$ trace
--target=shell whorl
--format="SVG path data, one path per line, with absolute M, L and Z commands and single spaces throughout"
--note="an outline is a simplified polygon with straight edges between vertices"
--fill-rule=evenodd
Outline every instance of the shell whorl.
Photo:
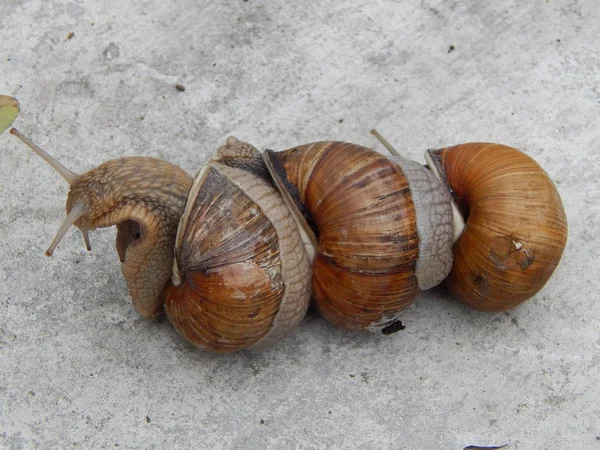
M 470 143 L 428 152 L 430 159 L 443 176 L 466 220 L 466 227 L 453 248 L 454 264 L 446 282 L 453 295 L 476 309 L 492 311 L 501 311 L 509 309 L 534 296 L 546 283 L 558 265 L 567 241 L 567 221 L 560 197 L 554 185 L 543 169 L 531 158 L 518 150 L 504 145 L 484 143 Z

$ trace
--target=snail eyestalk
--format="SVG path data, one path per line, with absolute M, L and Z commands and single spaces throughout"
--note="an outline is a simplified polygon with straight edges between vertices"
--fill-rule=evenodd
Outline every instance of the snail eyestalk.
M 241 142 L 234 136 L 229 136 L 226 140 L 226 146 L 228 147 L 232 147 Z
M 87 251 L 91 251 L 91 246 L 89 238 L 89 230 L 85 229 L 81 229 L 81 231 Z
M 401 156 L 399 152 L 375 129 L 372 129 L 371 132 L 384 146 L 392 155 L 397 156 Z
M 41 157 L 52 167 L 71 185 L 75 182 L 79 175 L 72 171 L 68 169 L 55 159 L 46 152 L 39 147 L 26 137 L 20 133 L 17 129 L 13 128 L 9 132 L 18 138 L 23 142 L 37 154 Z
M 67 216 L 67 217 L 59 229 L 55 237 L 47 251 L 45 253 L 46 256 L 51 256 L 58 245 L 68 230 L 75 222 L 88 213 L 88 209 L 85 205 L 77 204 L 73 208 Z M 87 230 L 81 230 L 87 245 L 89 251 L 89 239 L 87 236 Z

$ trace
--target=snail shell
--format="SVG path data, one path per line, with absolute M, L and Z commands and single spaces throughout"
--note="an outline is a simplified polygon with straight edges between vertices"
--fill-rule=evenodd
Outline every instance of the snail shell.
M 435 170 L 446 183 L 466 220 L 466 227 L 453 248 L 454 262 L 446 283 L 453 295 L 474 308 L 489 311 L 503 311 L 514 307 L 533 296 L 545 285 L 560 261 L 567 239 L 567 220 L 560 197 L 553 183 L 545 172 L 534 160 L 517 149 L 499 144 L 481 143 L 470 143 L 431 151 L 426 156 L 430 167 Z
M 309 305 L 311 268 L 309 259 L 295 222 L 277 190 L 273 187 L 258 151 L 230 137 L 227 147 L 221 148 L 214 160 L 200 170 L 191 189 L 185 211 L 180 222 L 175 248 L 176 260 L 172 285 L 167 287 L 165 309 L 170 322 L 183 337 L 197 347 L 214 352 L 223 353 L 273 344 L 291 331 L 303 318 Z
M 442 281 L 451 267 L 452 214 L 449 195 L 441 183 L 418 164 L 399 158 L 395 162 L 372 150 L 358 145 L 339 142 L 318 142 L 297 147 L 281 152 L 265 151 L 264 158 L 278 187 L 299 219 L 311 233 L 318 249 L 314 263 L 312 285 L 315 302 L 321 314 L 337 326 L 349 329 L 393 330 L 401 312 L 415 300 L 420 288 L 428 288 Z M 426 263 L 419 263 L 420 254 Z

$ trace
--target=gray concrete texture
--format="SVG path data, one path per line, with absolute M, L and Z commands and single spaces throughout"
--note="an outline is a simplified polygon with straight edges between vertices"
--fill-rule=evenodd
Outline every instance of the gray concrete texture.
M 419 1 L 363 0 L 309 2 L 108 0 L 2 0 L 0 31 L 0 93 L 18 97 L 23 111 L 14 125 L 75 171 L 85 171 L 108 159 L 134 154 L 165 158 L 193 174 L 230 133 L 261 148 L 281 149 L 318 140 L 344 140 L 386 151 L 368 131 L 375 126 L 406 156 L 422 162 L 424 149 L 471 141 L 494 141 L 518 147 L 538 161 L 555 181 L 570 220 L 569 242 L 557 273 L 534 299 L 507 313 L 477 313 L 453 300 L 443 286 L 424 293 L 402 318 L 407 329 L 390 336 L 341 331 L 311 313 L 293 335 L 271 349 L 220 356 L 202 353 L 184 342 L 165 320 L 145 321 L 133 310 L 114 250 L 114 229 L 92 233 L 93 252 L 86 253 L 79 232 L 70 231 L 52 259 L 42 255 L 63 218 L 67 185 L 48 167 L 7 132 L 0 137 L 0 267 L 0 448 L 416 449 L 451 449 L 508 444 L 507 449 L 567 449 L 600 448 L 599 222 L 600 8 L 596 0 Z

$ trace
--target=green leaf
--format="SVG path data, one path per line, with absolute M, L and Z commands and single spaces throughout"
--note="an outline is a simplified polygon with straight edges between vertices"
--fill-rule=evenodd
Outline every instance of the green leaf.
M 0 95 L 0 135 L 8 128 L 9 128 L 18 115 L 20 110 L 18 101 L 14 98 L 8 96 Z

